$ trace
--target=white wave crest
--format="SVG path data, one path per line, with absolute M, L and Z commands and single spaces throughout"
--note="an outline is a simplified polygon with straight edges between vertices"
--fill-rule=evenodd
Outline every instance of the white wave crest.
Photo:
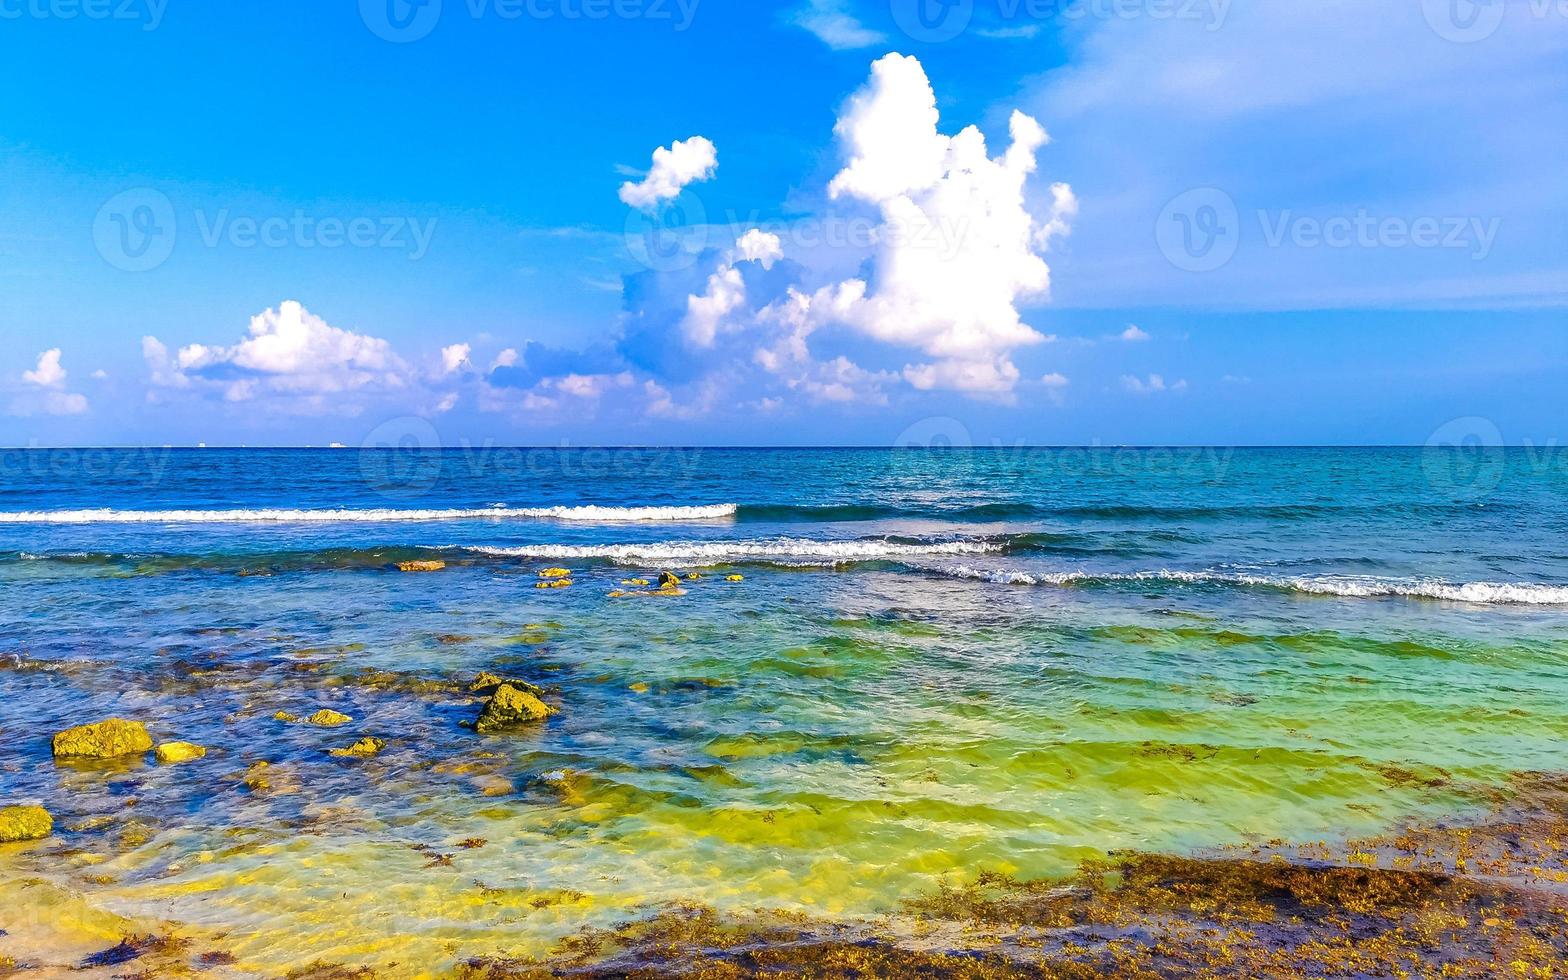
M 1353 598 L 1410 598 L 1489 605 L 1568 605 L 1568 587 L 1535 583 L 1454 583 L 1432 578 L 1393 579 L 1362 576 L 1275 577 L 1204 571 L 1159 570 L 1126 573 L 1036 572 L 979 569 L 961 565 L 937 570 L 955 577 L 988 581 L 996 584 L 1062 586 L 1103 582 L 1164 582 L 1180 584 L 1212 584 L 1270 588 L 1307 594 Z
M 562 506 L 546 508 L 523 508 L 495 507 L 472 509 L 266 509 L 137 511 L 133 510 L 91 509 L 0 513 L 0 524 L 71 525 L 102 524 L 174 524 L 197 523 L 230 524 L 259 523 L 380 523 L 473 520 L 550 520 L 591 523 L 648 523 L 716 520 L 735 516 L 738 508 L 733 503 L 703 506 L 661 507 Z
M 872 540 L 833 541 L 786 538 L 760 540 L 694 542 L 687 541 L 634 544 L 591 545 L 541 545 L 510 547 L 470 547 L 462 550 L 494 556 L 562 561 L 602 559 L 624 564 L 665 563 L 687 566 L 750 560 L 774 560 L 792 564 L 856 562 L 996 553 L 1004 550 L 1000 543 L 973 540 L 926 543 L 913 543 Z

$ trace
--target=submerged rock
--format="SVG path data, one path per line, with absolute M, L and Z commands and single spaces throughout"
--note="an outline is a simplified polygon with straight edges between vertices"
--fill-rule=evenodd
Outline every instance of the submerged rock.
M 39 840 L 49 837 L 53 831 L 53 818 L 44 807 L 28 805 L 0 807 L 0 844 Z
M 57 758 L 107 759 L 144 753 L 153 748 L 153 742 L 143 723 L 119 719 L 110 719 L 102 722 L 71 728 L 56 734 L 52 741 L 53 755 Z
M 726 577 L 726 582 L 744 582 L 744 576 L 739 574 L 734 574 Z
M 156 747 L 156 760 L 162 764 L 178 764 L 194 761 L 205 757 L 207 753 L 207 748 L 188 742 L 165 742 Z
M 536 583 L 535 589 L 559 589 L 572 587 L 575 583 L 571 578 L 560 578 Z
M 426 573 L 442 571 L 447 567 L 445 561 L 425 560 L 404 562 L 397 564 L 399 571 L 406 573 Z
M 558 709 L 554 708 L 540 700 L 535 694 L 504 682 L 496 689 L 476 725 L 476 730 L 481 733 L 488 733 L 514 725 L 542 721 L 558 713 Z
M 482 671 L 468 686 L 468 691 L 475 694 L 492 695 L 503 685 L 508 685 L 542 698 L 546 692 L 540 687 L 519 679 L 499 675 L 489 671 Z
M 636 587 L 646 587 L 650 585 L 650 580 L 643 578 L 622 579 L 622 586 Z
M 387 744 L 381 739 L 367 736 L 359 740 L 348 748 L 331 750 L 330 755 L 341 758 L 370 758 L 379 754 Z
M 307 723 L 320 727 L 336 727 L 353 722 L 352 717 L 330 709 L 321 709 L 306 719 Z

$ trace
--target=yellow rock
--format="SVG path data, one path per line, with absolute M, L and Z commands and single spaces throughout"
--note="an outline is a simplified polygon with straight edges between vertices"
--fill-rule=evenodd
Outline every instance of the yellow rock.
M 54 736 L 52 743 L 53 755 L 58 758 L 81 758 L 104 759 L 144 753 L 153 748 L 152 740 L 142 723 L 116 719 L 110 719 L 99 723 L 81 726 L 63 731 Z
M 274 715 L 274 720 L 286 723 L 293 723 L 300 720 L 296 715 L 279 709 Z
M 346 715 L 330 709 L 321 709 L 305 720 L 310 724 L 323 727 L 335 727 L 352 722 L 352 717 Z
M 735 574 L 726 577 L 726 582 L 740 582 L 744 581 L 744 575 Z
M 546 704 L 531 692 L 506 683 L 498 687 L 488 703 L 476 725 L 476 730 L 481 733 L 491 732 L 516 724 L 542 721 L 558 713 L 557 709 Z
M 447 567 L 445 562 L 439 561 L 423 560 L 425 561 L 411 561 L 399 563 L 397 567 L 401 572 L 410 573 L 425 573 L 441 571 Z
M 46 839 L 53 833 L 53 820 L 48 811 L 38 806 L 8 806 L 0 809 L 0 844 Z
M 608 597 L 613 599 L 626 597 L 631 594 L 623 590 L 616 589 L 618 590 L 613 590 L 607 594 Z
M 156 747 L 156 758 L 159 763 L 166 764 L 176 764 L 190 762 L 203 758 L 207 753 L 207 748 L 188 742 L 165 742 Z
M 574 581 L 568 578 L 537 582 L 536 589 L 555 589 L 568 588 L 574 585 Z
M 658 580 L 658 584 L 661 589 L 673 589 L 678 588 L 681 580 L 678 576 L 671 572 L 666 571 L 661 573 Z
M 694 573 L 690 573 L 685 577 L 689 581 L 696 581 L 701 580 L 702 576 L 701 574 L 693 572 Z
M 562 568 L 548 568 L 538 573 L 539 577 L 543 579 L 561 579 L 570 577 L 572 573 L 570 570 Z
M 386 743 L 382 739 L 371 737 L 360 738 L 353 746 L 348 748 L 331 750 L 330 754 L 335 757 L 346 758 L 370 758 L 379 754 L 385 747 Z
M 629 689 L 636 693 L 643 694 L 647 693 L 651 690 L 650 685 L 645 682 L 639 682 L 629 685 Z
M 632 587 L 646 587 L 651 584 L 649 580 L 644 578 L 627 579 L 622 581 L 621 585 Z

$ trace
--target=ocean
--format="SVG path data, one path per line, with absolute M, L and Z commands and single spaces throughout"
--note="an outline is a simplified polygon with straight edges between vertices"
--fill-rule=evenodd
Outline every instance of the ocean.
M 58 884 L 95 909 L 218 932 L 243 967 L 281 972 L 317 960 L 377 964 L 389 974 L 423 975 L 475 956 L 539 956 L 584 926 L 607 926 L 677 901 L 730 910 L 770 907 L 833 920 L 865 919 L 985 871 L 1049 880 L 1116 850 L 1190 853 L 1259 841 L 1338 839 L 1473 813 L 1480 793 L 1525 772 L 1561 770 L 1568 701 L 1568 458 L 1533 449 L 484 449 L 439 450 L 35 450 L 0 452 L 0 802 L 40 801 L 54 813 L 64 844 L 0 851 L 0 871 Z M 54 762 L 52 733 L 112 716 L 144 721 L 156 739 L 200 743 L 209 754 L 190 764 Z M 485 701 L 465 687 L 482 670 L 538 684 L 560 714 L 519 730 L 480 735 L 472 725 Z M 373 759 L 331 756 L 364 735 L 387 743 Z M 297 721 L 325 708 L 353 718 L 331 730 Z M 633 583 L 670 571 L 683 578 L 676 595 Z M 570 586 L 541 589 L 549 567 L 568 569 Z

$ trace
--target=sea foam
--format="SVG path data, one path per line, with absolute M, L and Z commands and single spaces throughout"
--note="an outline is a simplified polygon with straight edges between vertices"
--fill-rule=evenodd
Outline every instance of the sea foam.
M 42 511 L 0 513 L 0 524 L 71 525 L 104 524 L 174 524 L 317 523 L 379 523 L 478 520 L 548 520 L 595 523 L 648 523 L 716 520 L 733 517 L 738 509 L 734 503 L 698 506 L 642 507 L 585 506 L 534 508 L 491 507 L 471 509 L 313 509 L 158 510 L 154 511 L 97 509 Z

